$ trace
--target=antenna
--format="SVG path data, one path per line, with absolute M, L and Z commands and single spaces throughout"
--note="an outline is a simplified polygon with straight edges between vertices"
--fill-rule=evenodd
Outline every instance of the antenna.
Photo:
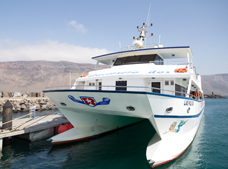
M 121 42 L 119 42 L 120 52 L 121 50 Z
M 150 4 L 147 17 L 146 24 L 147 26 L 150 20 L 150 14 L 151 2 Z M 145 43 L 146 45 L 146 40 L 148 39 L 145 39 Z M 148 27 L 147 30 L 148 32 Z
M 150 4 L 147 17 L 146 24 L 147 26 L 148 24 L 150 19 L 149 16 L 150 13 L 151 3 Z
M 161 35 L 159 35 L 159 45 L 160 47 L 160 43 Z

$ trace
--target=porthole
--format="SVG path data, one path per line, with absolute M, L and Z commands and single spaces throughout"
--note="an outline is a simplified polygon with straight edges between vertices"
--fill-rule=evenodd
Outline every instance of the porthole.
M 59 103 L 63 106 L 67 106 L 65 103 L 61 102 Z
M 126 107 L 127 109 L 127 110 L 131 111 L 135 111 L 135 108 L 131 106 Z
M 171 113 L 173 109 L 173 107 L 168 107 L 166 110 L 167 113 Z

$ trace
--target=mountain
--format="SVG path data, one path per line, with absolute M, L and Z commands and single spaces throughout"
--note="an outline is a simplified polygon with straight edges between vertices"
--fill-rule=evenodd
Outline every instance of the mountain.
M 94 64 L 81 64 L 63 61 L 56 62 L 46 61 L 16 61 L 14 62 L 0 62 L 0 91 L 11 92 L 18 91 L 22 91 L 39 92 L 43 90 L 47 87 L 54 86 L 63 86 L 70 85 L 69 83 L 70 75 L 69 70 L 71 70 L 71 84 L 74 84 L 75 79 L 88 72 L 94 69 Z
M 94 64 L 82 64 L 64 61 L 55 62 L 49 61 L 16 61 L 14 62 L 0 62 L 0 91 L 10 92 L 21 91 L 39 92 L 43 90 L 47 87 L 54 86 L 64 86 L 69 85 L 69 79 L 70 75 L 69 70 L 71 70 L 71 84 L 74 84 L 75 79 L 88 72 L 94 69 Z M 210 94 L 213 92 L 216 94 L 228 95 L 228 74 L 220 74 L 216 75 L 202 75 L 202 86 L 205 94 Z M 99 66 L 99 68 L 104 68 L 107 66 Z
M 202 87 L 205 94 L 211 94 L 213 92 L 214 94 L 227 95 L 228 95 L 228 73 L 224 74 L 208 75 L 203 75 L 202 78 Z

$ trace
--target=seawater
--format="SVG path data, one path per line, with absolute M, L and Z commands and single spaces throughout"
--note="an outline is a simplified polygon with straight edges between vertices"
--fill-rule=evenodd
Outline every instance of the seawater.
M 7 169 L 11 168 L 16 169 L 20 168 L 27 169 L 44 169 L 42 168 L 54 169 L 58 168 L 63 169 L 121 169 L 149 169 L 150 167 L 146 159 L 146 146 L 151 137 L 152 130 L 148 121 L 146 120 L 141 122 L 93 139 L 81 142 L 58 146 L 53 146 L 45 140 L 38 141 L 30 143 L 26 141 L 14 138 L 12 146 L 3 149 L 3 155 L 0 161 L 0 168 Z M 177 159 L 158 168 L 159 169 L 167 168 L 171 169 L 182 168 L 228 168 L 228 99 L 206 99 L 206 104 L 200 127 L 193 142 L 185 152 Z

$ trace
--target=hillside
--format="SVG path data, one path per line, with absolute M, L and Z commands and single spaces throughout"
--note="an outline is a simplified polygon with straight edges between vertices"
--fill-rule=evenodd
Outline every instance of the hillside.
M 81 64 L 63 61 L 58 62 L 44 61 L 16 61 L 14 62 L 0 62 L 0 91 L 11 92 L 18 91 L 22 91 L 39 92 L 43 90 L 47 87 L 54 86 L 62 86 L 69 85 L 69 74 L 68 70 L 71 70 L 71 84 L 73 84 L 76 78 L 77 78 L 81 75 L 93 70 L 94 66 L 93 64 Z M 205 94 L 210 94 L 213 92 L 216 94 L 228 95 L 228 74 L 220 74 L 216 75 L 202 75 L 202 86 Z M 104 66 L 100 66 L 100 68 L 104 68 Z
M 89 71 L 93 70 L 94 66 L 93 64 L 81 64 L 63 61 L 58 62 L 42 61 L 18 61 L 14 62 L 0 62 L 0 91 L 12 92 L 15 91 L 31 91 L 38 92 L 43 90 L 47 87 L 54 86 L 60 86 L 69 85 L 69 74 L 68 70 L 71 70 L 71 84 L 73 84 L 76 78 L 83 74 L 87 73 Z
M 214 75 L 203 75 L 202 78 L 202 84 L 203 90 L 205 94 L 211 94 L 213 91 L 214 93 L 215 94 L 228 95 L 228 74 L 218 74 Z

